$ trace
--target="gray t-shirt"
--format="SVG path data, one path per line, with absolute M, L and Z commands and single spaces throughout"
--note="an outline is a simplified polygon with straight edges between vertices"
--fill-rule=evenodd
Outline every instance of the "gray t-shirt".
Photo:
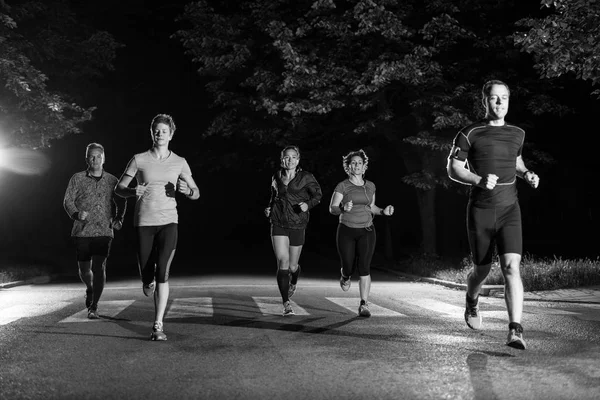
M 130 161 L 124 174 L 136 178 L 138 184 L 147 184 L 147 189 L 144 194 L 136 199 L 134 218 L 134 226 L 158 226 L 173 223 L 178 223 L 177 205 L 175 197 L 176 184 L 179 177 L 191 177 L 191 170 L 185 159 L 171 152 L 169 156 L 163 159 L 157 159 L 149 151 L 135 155 Z
M 373 215 L 370 207 L 376 190 L 375 183 L 365 180 L 364 185 L 354 185 L 348 178 L 337 185 L 334 191 L 343 195 L 343 198 L 340 206 L 352 200 L 353 204 L 353 208 L 348 212 L 343 212 L 339 217 L 339 222 L 349 227 L 356 228 L 365 228 L 373 225 Z

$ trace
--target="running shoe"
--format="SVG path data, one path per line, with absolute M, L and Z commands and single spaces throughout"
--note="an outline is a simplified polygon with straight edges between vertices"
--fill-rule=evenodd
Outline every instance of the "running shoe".
M 86 290 L 85 299 L 85 305 L 88 310 L 92 305 L 93 301 L 93 291 L 91 290 Z
M 351 281 L 350 277 L 344 277 L 343 273 L 343 269 L 340 270 L 341 274 L 340 281 L 340 285 L 343 291 L 348 291 L 351 285 Z
M 88 309 L 88 319 L 100 319 L 100 317 L 97 311 L 97 309 L 93 309 L 92 308 Z
M 526 344 L 522 336 L 523 332 L 522 327 L 519 326 L 518 328 L 514 329 L 510 329 L 508 334 L 507 341 L 506 345 L 513 348 L 522 350 L 526 349 Z
M 466 307 L 464 315 L 466 323 L 471 329 L 478 330 L 482 328 L 482 316 L 481 316 L 478 304 L 478 300 L 473 303 L 469 301 L 468 294 L 467 296 L 466 303 Z
M 161 322 L 156 321 L 153 326 L 153 330 L 151 336 L 151 340 L 154 341 L 164 341 L 168 340 L 166 335 L 163 331 L 163 323 Z
M 364 304 L 360 304 L 358 311 L 358 315 L 362 317 L 369 317 L 371 316 L 371 312 L 370 311 L 367 303 L 365 302 Z
M 156 284 L 156 283 L 157 282 L 153 281 L 149 284 L 143 284 L 143 292 L 145 296 L 149 297 L 153 295 L 155 290 Z
M 283 305 L 283 316 L 288 316 L 295 315 L 295 314 L 293 310 L 289 301 L 286 301 Z

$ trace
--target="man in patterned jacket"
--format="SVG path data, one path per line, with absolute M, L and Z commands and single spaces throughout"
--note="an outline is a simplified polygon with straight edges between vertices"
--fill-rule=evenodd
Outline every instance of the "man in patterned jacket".
M 126 209 L 126 200 L 113 194 L 118 180 L 115 176 L 103 170 L 105 158 L 103 145 L 96 143 L 90 143 L 86 149 L 86 162 L 88 166 L 87 170 L 74 174 L 70 180 L 64 198 L 63 205 L 70 218 L 74 221 L 71 233 L 75 244 L 80 278 L 86 286 L 85 304 L 88 311 L 88 319 L 99 319 L 97 310 L 99 301 L 106 281 L 106 261 L 109 255 L 111 243 L 114 236 L 113 229 L 121 229 Z

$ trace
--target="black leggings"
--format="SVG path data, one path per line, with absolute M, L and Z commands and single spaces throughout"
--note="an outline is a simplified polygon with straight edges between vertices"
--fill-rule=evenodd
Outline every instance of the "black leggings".
M 138 261 L 143 284 L 149 284 L 154 280 L 159 283 L 164 283 L 168 281 L 170 265 L 175 252 L 178 238 L 178 226 L 174 223 L 158 226 L 145 226 L 137 227 L 138 239 Z
M 336 241 L 338 253 L 340 257 L 344 276 L 349 277 L 353 274 L 355 265 L 358 268 L 359 276 L 366 276 L 370 275 L 370 265 L 374 253 L 376 241 L 376 234 L 374 226 L 367 228 L 352 228 L 340 223 L 337 229 Z

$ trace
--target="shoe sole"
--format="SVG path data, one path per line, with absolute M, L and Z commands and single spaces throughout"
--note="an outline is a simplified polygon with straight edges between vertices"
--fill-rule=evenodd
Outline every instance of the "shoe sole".
M 359 317 L 363 317 L 367 318 L 372 316 L 371 315 L 370 311 L 365 311 L 361 312 L 361 311 L 359 308 L 358 315 Z
M 340 280 L 340 286 L 342 290 L 346 292 L 347 291 L 349 290 L 351 286 L 351 282 L 349 278 L 346 282 L 348 283 L 347 285 L 343 284 L 341 278 Z
M 288 292 L 288 297 L 292 297 L 295 293 L 296 289 L 294 286 L 294 289 L 290 289 Z
M 146 297 L 149 297 L 153 295 L 155 291 L 156 285 L 156 284 L 151 288 L 146 288 L 144 284 L 143 287 L 143 292 Z
M 521 350 L 525 350 L 526 348 L 525 342 L 522 340 L 516 340 L 506 343 L 506 345 L 512 348 L 518 349 Z
M 477 324 L 470 323 L 467 319 L 466 321 L 465 321 L 468 327 L 474 330 L 481 330 L 483 325 L 481 320 L 477 321 Z
M 464 317 L 466 323 L 468 327 L 474 330 L 478 330 L 482 329 L 483 324 L 482 320 L 481 315 L 477 318 L 470 317 L 467 313 Z
M 166 335 L 164 336 L 159 336 L 153 333 L 151 335 L 151 341 L 167 341 L 167 339 Z

